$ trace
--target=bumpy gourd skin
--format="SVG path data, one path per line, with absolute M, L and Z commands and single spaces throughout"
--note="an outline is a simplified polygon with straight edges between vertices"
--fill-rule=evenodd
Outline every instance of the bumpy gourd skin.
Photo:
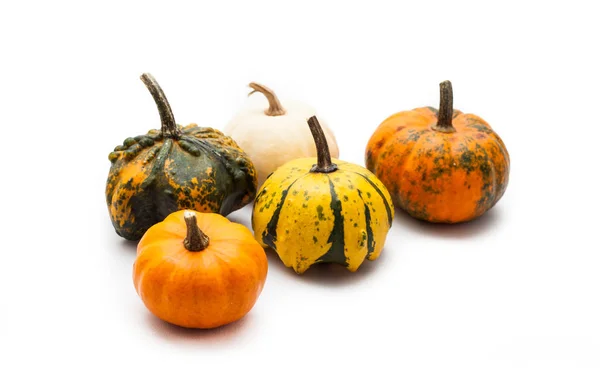
M 253 164 L 233 140 L 215 129 L 198 127 L 195 123 L 184 127 L 178 126 L 180 133 L 179 138 L 156 130 L 150 130 L 147 134 L 127 139 L 110 154 L 109 158 L 112 163 L 106 186 L 106 199 L 111 220 L 118 235 L 130 240 L 139 240 L 150 226 L 165 219 L 172 212 L 183 209 L 191 209 L 201 212 L 212 212 L 227 215 L 251 202 L 256 195 L 257 179 Z
M 356 271 L 365 259 L 374 260 L 379 257 L 394 216 L 394 210 L 390 196 L 384 185 L 365 168 L 336 159 L 331 161 L 338 166 L 337 170 L 330 173 L 310 173 L 311 168 L 317 163 L 317 158 L 303 158 L 288 162 L 269 176 L 259 191 L 255 200 L 252 221 L 255 239 L 264 246 L 273 248 L 287 267 L 292 267 L 298 274 L 302 274 L 314 263 L 339 263 L 351 271 Z
M 367 144 L 365 156 L 366 166 L 386 185 L 392 196 L 395 206 L 401 208 L 417 219 L 442 223 L 457 223 L 471 220 L 480 216 L 494 206 L 504 194 L 508 184 L 510 163 L 509 154 L 502 140 L 491 128 L 487 122 L 475 115 L 453 110 L 452 122 L 455 132 L 448 133 L 434 130 L 438 120 L 438 110 L 429 106 L 395 114 L 382 122 Z

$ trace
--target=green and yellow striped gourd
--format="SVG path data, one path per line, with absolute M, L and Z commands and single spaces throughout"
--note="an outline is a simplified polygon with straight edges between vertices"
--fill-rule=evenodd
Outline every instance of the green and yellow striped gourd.
M 394 216 L 394 209 L 389 192 L 375 175 L 363 167 L 336 159 L 332 162 L 325 137 L 315 116 L 307 120 L 317 148 L 318 157 L 295 159 L 283 165 L 270 175 L 260 189 L 255 200 L 252 221 L 256 240 L 264 246 L 274 249 L 284 264 L 300 275 L 315 263 L 339 263 L 354 273 L 366 259 L 374 260 L 379 257 Z

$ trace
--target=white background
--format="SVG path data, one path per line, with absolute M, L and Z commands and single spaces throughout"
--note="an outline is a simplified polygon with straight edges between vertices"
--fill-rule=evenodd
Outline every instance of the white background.
M 600 378 L 600 252 L 598 248 L 599 105 L 598 12 L 591 2 L 377 1 L 355 2 L 219 1 L 175 2 L 2 2 L 0 9 L 0 108 L 2 136 L 2 229 L 0 375 L 1 382 L 40 381 L 191 381 L 536 382 L 598 382 Z M 109 168 L 108 153 L 126 138 L 160 126 L 154 103 L 138 76 L 148 70 L 166 91 L 178 122 L 221 128 L 247 101 L 247 82 L 258 81 L 274 89 L 282 99 L 298 99 L 314 105 L 336 133 L 343 159 L 362 164 L 366 142 L 381 120 L 397 111 L 438 104 L 438 83 L 449 78 L 454 84 L 456 108 L 483 116 L 504 139 L 512 160 L 509 188 L 497 206 L 478 221 L 454 227 L 422 224 L 398 211 L 382 257 L 353 274 L 340 267 L 320 267 L 298 277 L 271 255 L 266 287 L 250 314 L 238 323 L 213 331 L 188 331 L 161 322 L 149 314 L 134 291 L 131 274 L 136 247 L 114 234 L 104 201 L 104 187 Z M 249 206 L 229 217 L 249 225 L 251 211 Z

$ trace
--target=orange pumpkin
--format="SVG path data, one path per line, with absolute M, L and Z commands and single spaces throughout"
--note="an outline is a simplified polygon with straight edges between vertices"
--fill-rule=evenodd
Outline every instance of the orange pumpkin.
M 483 119 L 473 114 L 465 114 L 453 108 L 453 98 L 451 82 L 445 81 L 440 84 L 440 108 L 424 107 L 394 114 L 382 122 L 370 139 L 365 152 L 366 167 L 376 175 L 388 189 L 396 206 L 404 210 L 417 219 L 433 222 L 454 223 L 468 221 L 478 217 L 493 207 L 504 194 L 508 184 L 510 163 L 509 154 L 502 140 Z
M 217 214 L 180 210 L 169 215 L 163 221 L 152 226 L 142 237 L 137 248 L 137 256 L 133 270 L 133 278 L 136 291 L 145 305 L 154 315 L 167 322 L 187 328 L 213 328 L 239 320 L 251 310 L 262 291 L 266 278 L 268 266 L 265 252 L 246 227 Z

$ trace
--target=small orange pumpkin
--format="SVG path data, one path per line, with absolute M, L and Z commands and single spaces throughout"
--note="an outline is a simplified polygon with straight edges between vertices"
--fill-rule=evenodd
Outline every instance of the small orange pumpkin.
M 154 315 L 167 322 L 186 328 L 214 328 L 239 320 L 251 310 L 262 291 L 266 278 L 268 266 L 265 252 L 245 226 L 230 221 L 219 214 L 180 210 L 169 215 L 164 220 L 152 226 L 142 237 L 137 248 L 137 256 L 133 270 L 133 279 L 136 291 L 145 305 Z
M 509 154 L 502 140 L 482 118 L 453 109 L 453 98 L 451 82 L 445 81 L 440 84 L 440 108 L 424 107 L 394 114 L 382 122 L 370 139 L 365 152 L 366 167 L 378 177 L 391 193 L 395 206 L 404 210 L 417 219 L 433 222 L 456 223 L 475 219 L 493 207 L 504 194 L 508 184 L 510 163 Z

